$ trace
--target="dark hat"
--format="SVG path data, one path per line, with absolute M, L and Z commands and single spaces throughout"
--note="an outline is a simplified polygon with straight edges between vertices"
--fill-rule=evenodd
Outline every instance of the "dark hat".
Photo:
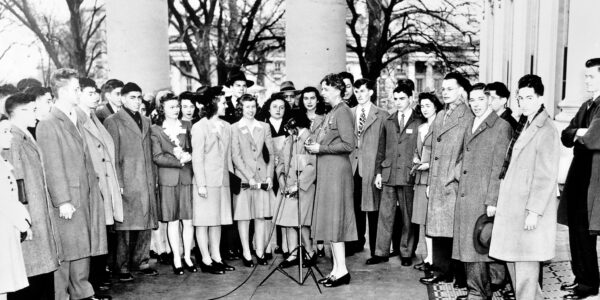
M 280 85 L 280 89 L 279 93 L 282 93 L 288 91 L 292 91 L 296 94 L 300 94 L 301 92 L 301 91 L 296 89 L 293 82 L 291 81 L 285 81 Z
M 488 254 L 491 241 L 494 217 L 488 217 L 487 214 L 482 214 L 477 220 L 475 224 L 473 235 L 473 241 L 474 247 L 477 253 L 482 254 Z
M 135 83 L 131 82 L 127 82 L 122 88 L 121 91 L 121 95 L 125 95 L 131 92 L 137 91 L 138 92 L 142 93 L 142 89 Z
M 471 85 L 469 81 L 461 74 L 457 72 L 449 72 L 444 78 L 444 80 L 452 79 L 456 80 L 457 84 L 461 86 L 467 93 L 469 93 L 471 89 Z
M 199 103 L 205 105 L 206 105 L 210 104 L 213 99 L 217 96 L 222 95 L 224 94 L 223 87 L 221 86 L 212 86 L 205 89 L 203 93 L 199 94 Z
M 586 67 L 589 68 L 597 66 L 600 66 L 600 58 L 594 58 L 587 60 L 585 64 Z
M 238 70 L 239 71 L 233 71 L 229 73 L 228 78 L 226 84 L 230 87 L 232 86 L 234 82 L 239 81 L 245 81 L 248 88 L 254 85 L 254 82 L 250 80 L 247 80 L 245 74 L 242 72 Z

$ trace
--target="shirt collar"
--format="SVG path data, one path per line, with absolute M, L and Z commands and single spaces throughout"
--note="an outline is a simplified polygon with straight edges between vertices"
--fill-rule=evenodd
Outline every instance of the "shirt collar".
M 491 108 L 488 108 L 486 112 L 480 117 L 475 116 L 475 120 L 476 120 L 480 123 L 481 123 L 490 115 L 492 111 Z
M 248 127 L 250 129 L 252 129 L 256 127 L 259 127 L 258 121 L 255 119 L 249 120 L 246 118 L 242 117 L 239 122 L 240 122 L 240 125 Z
M 133 118 L 136 119 L 134 118 L 138 118 L 140 117 L 140 113 L 138 112 L 134 112 L 132 111 L 128 108 L 123 106 L 123 108 L 126 112 L 128 114 Z

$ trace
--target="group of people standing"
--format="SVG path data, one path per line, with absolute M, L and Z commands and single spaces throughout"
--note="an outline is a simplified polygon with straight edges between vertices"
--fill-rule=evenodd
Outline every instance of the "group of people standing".
M 412 80 L 400 80 L 392 93 L 392 110 L 376 107 L 374 99 L 375 83 L 344 72 L 325 76 L 316 87 L 297 90 L 289 80 L 260 107 L 257 98 L 245 92 L 254 83 L 241 72 L 232 72 L 228 77 L 229 97 L 220 85 L 178 95 L 165 90 L 149 98 L 136 83 L 111 79 L 99 88 L 90 78 L 79 78 L 75 70 L 59 69 L 51 76 L 51 90 L 37 85 L 7 95 L 0 125 L 2 189 L 0 239 L 9 253 L 1 257 L 0 296 L 12 299 L 108 299 L 111 272 L 122 282 L 134 281 L 134 275 L 155 277 L 158 273 L 150 264 L 151 241 L 160 245 L 165 238 L 172 253 L 169 258 L 174 274 L 181 275 L 186 271 L 219 274 L 236 270 L 225 261 L 241 259 L 244 266 L 267 265 L 276 250 L 284 254 L 281 268 L 299 265 L 298 238 L 307 251 L 303 267 L 313 265 L 324 255 L 323 242 L 330 242 L 333 269 L 318 282 L 329 288 L 350 283 L 345 257 L 364 250 L 368 230 L 370 257 L 367 266 L 387 262 L 391 256 L 399 256 L 403 267 L 412 265 L 419 239 L 424 240 L 426 256 L 415 268 L 425 272 L 424 285 L 454 281 L 456 287 L 467 287 L 468 294 L 459 299 L 491 299 L 495 289 L 506 289 L 505 297 L 520 299 L 543 299 L 539 279 L 541 263 L 555 257 L 558 166 L 561 139 L 543 104 L 544 85 L 537 75 L 525 75 L 519 80 L 516 98 L 521 113 L 518 122 L 507 105 L 511 94 L 502 82 L 472 84 L 460 74 L 452 71 L 443 78 L 441 100 L 431 92 L 416 94 Z M 596 100 L 587 101 L 562 135 L 563 145 L 574 148 L 575 157 L 561 201 L 567 212 L 576 282 L 562 287 L 573 292 L 564 298 L 574 299 L 598 293 L 598 275 L 594 236 L 599 230 L 588 200 L 594 196 L 595 124 L 600 82 L 600 58 L 587 61 L 586 84 Z M 192 258 L 195 243 L 199 250 L 195 263 Z

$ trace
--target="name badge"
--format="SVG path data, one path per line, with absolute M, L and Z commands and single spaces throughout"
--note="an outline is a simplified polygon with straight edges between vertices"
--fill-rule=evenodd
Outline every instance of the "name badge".
M 248 134 L 250 132 L 245 128 L 244 128 L 240 130 L 242 131 L 241 132 L 244 134 Z
M 412 134 L 413 133 L 413 129 L 410 129 L 410 128 L 406 130 L 407 135 L 408 134 Z
M 187 133 L 186 129 L 182 128 L 180 128 L 178 132 L 178 134 L 186 134 Z

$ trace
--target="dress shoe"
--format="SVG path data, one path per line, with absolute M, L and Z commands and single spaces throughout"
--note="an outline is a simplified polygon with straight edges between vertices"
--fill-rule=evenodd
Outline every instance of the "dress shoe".
M 235 269 L 235 267 L 229 265 L 221 261 L 222 262 L 217 262 L 213 261 L 212 264 L 213 265 L 216 267 L 221 269 L 225 271 L 234 271 Z
M 146 276 L 157 276 L 159 274 L 158 271 L 152 268 L 147 268 L 145 269 L 139 270 L 138 273 L 143 275 Z
M 244 266 L 250 268 L 254 267 L 255 266 L 253 261 L 252 259 L 248 260 L 244 259 L 246 258 L 242 256 L 242 259 L 241 257 Z
M 350 281 L 351 277 L 349 273 L 346 273 L 345 275 L 339 278 L 336 278 L 332 277 L 327 281 L 323 283 L 323 286 L 326 287 L 338 287 L 338 286 L 346 284 L 346 285 L 350 283 Z
M 178 267 L 177 268 L 174 264 L 172 265 L 173 273 L 176 275 L 184 275 L 184 268 L 182 266 Z
M 266 260 L 270 260 L 273 259 L 273 254 L 268 252 L 267 251 L 264 255 L 264 257 Z
M 433 269 L 431 264 L 430 264 L 426 262 L 422 262 L 422 263 L 415 265 L 414 268 L 415 269 L 422 271 L 427 272 L 431 271 Z
M 150 255 L 149 253 L 150 258 L 157 259 L 159 256 L 155 251 L 151 250 L 150 251 Z
M 225 270 L 216 266 L 213 262 L 209 265 L 204 264 L 202 261 L 198 264 L 201 270 L 202 273 L 216 274 L 215 275 L 225 274 Z
M 516 300 L 516 295 L 515 297 L 514 291 L 510 290 L 506 289 L 508 290 L 505 290 L 501 293 L 502 295 L 503 300 Z
M 166 253 L 166 252 L 160 254 L 158 259 L 157 260 L 160 264 L 167 265 L 173 264 L 172 263 L 172 254 L 170 253 Z
M 283 252 L 282 255 L 284 259 L 286 259 L 290 256 L 290 252 Z
M 395 250 L 394 250 L 390 252 L 389 257 L 394 257 L 399 255 L 399 251 Z
M 404 266 L 410 266 L 412 263 L 412 258 L 408 258 L 402 257 L 400 258 L 401 262 L 401 265 Z
M 597 290 L 595 293 L 588 291 L 582 291 L 576 288 L 572 290 L 571 293 L 563 296 L 563 299 L 567 300 L 578 299 L 585 299 L 588 297 L 593 296 L 598 294 Z
M 317 248 L 317 256 L 320 257 L 325 257 L 325 252 L 324 247 L 320 249 Z
M 131 273 L 121 273 L 118 275 L 120 283 L 121 282 L 129 282 L 134 280 L 134 278 Z
M 257 264 L 260 265 L 268 265 L 268 261 L 264 258 L 264 254 L 262 258 L 257 257 Z
M 223 256 L 223 258 L 226 260 L 236 260 L 240 259 L 240 257 L 235 251 L 231 250 L 226 250 Z
M 331 274 L 326 277 L 324 277 L 320 279 L 317 281 L 319 284 L 323 284 L 328 281 L 331 280 L 329 279 L 333 277 L 332 276 Z
M 317 264 L 317 257 L 318 259 L 316 252 L 314 252 L 312 256 L 308 259 L 305 259 L 303 262 L 303 263 L 302 267 L 305 268 L 309 267 L 314 266 Z
M 436 275 L 432 274 L 432 275 L 424 277 L 419 279 L 420 282 L 426 285 L 429 285 L 438 283 L 443 282 L 447 283 L 452 282 L 453 278 L 449 276 L 443 275 Z
M 287 259 L 281 262 L 279 265 L 280 268 L 288 268 L 299 264 L 299 258 L 297 257 L 294 258 L 290 260 L 287 260 Z
M 191 265 L 188 265 L 184 258 L 182 261 L 182 264 L 185 270 L 187 270 L 189 272 L 194 273 L 198 271 L 196 266 L 195 266 L 193 262 L 192 263 Z
M 467 287 L 467 286 L 466 282 L 461 282 L 455 281 L 453 285 L 453 288 L 456 289 L 466 289 Z
M 575 289 L 578 285 L 578 283 L 574 282 L 570 283 L 565 283 L 561 284 L 560 289 L 561 290 L 566 291 L 570 291 Z
M 96 295 L 86 298 L 82 299 L 84 300 L 111 300 L 112 298 L 111 296 L 107 295 Z
M 111 286 L 109 285 L 99 284 L 99 285 L 95 287 L 96 289 L 100 291 L 105 292 L 111 289 Z
M 281 254 L 285 253 L 283 252 L 281 247 L 277 247 L 276 249 L 275 247 L 274 253 L 277 254 Z
M 367 265 L 371 265 L 378 264 L 384 262 L 388 262 L 389 259 L 387 257 L 377 256 L 373 256 L 365 261 Z

